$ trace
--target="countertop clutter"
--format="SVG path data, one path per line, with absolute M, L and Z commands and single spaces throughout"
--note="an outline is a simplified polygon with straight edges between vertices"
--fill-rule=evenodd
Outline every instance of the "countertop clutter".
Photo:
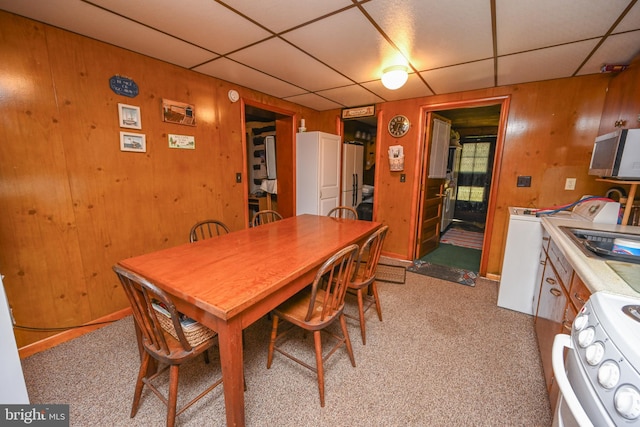
M 635 234 L 640 238 L 640 227 L 619 225 L 603 224 L 552 217 L 542 217 L 542 224 L 550 236 L 567 258 L 590 292 L 606 291 L 623 295 L 640 298 L 640 292 L 636 291 L 611 268 L 606 260 L 592 256 L 587 256 L 567 235 L 560 227 L 566 227 L 622 233 Z M 632 269 L 640 269 L 640 264 L 627 264 Z

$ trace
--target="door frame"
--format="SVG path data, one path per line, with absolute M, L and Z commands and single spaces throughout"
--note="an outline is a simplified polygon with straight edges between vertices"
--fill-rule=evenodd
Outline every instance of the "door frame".
M 299 119 L 299 114 L 293 111 L 261 103 L 253 100 L 241 98 L 241 112 L 242 118 L 241 135 L 243 150 L 243 187 L 245 211 L 245 224 L 249 224 L 249 181 L 250 177 L 248 167 L 248 142 L 246 136 L 246 105 L 274 113 L 280 117 L 276 117 L 276 147 L 276 162 L 278 173 L 278 210 L 284 217 L 295 216 L 295 196 L 296 192 L 295 181 L 295 146 L 296 130 L 295 125 Z
M 487 251 L 493 226 L 497 194 L 497 184 L 500 180 L 502 160 L 510 100 L 510 95 L 501 96 L 424 105 L 420 107 L 420 122 L 426 121 L 427 113 L 447 110 L 495 105 L 501 105 L 500 115 L 492 173 L 492 179 L 487 210 L 487 219 L 485 228 L 479 272 L 480 277 L 486 276 L 488 260 Z M 412 218 L 412 233 L 410 245 L 411 251 L 411 259 L 416 259 L 417 237 L 420 224 L 420 214 L 422 207 L 422 202 L 420 198 L 424 178 L 421 171 L 420 179 L 416 180 L 413 197 L 414 202 Z M 418 153 L 418 170 L 422 171 L 427 167 L 429 143 L 427 139 L 426 124 L 421 128 L 425 129 Z

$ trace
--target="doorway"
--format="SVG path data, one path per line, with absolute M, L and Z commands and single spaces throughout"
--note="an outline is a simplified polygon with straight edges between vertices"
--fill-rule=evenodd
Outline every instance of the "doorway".
M 427 114 L 435 114 L 451 121 L 451 133 L 446 178 L 440 183 L 442 202 L 440 206 L 441 218 L 438 243 L 432 251 L 419 259 L 424 261 L 473 271 L 481 274 L 486 274 L 486 260 L 482 259 L 485 237 L 490 232 L 492 224 L 492 185 L 497 164 L 496 157 L 502 143 L 501 126 L 506 116 L 505 99 L 479 100 L 462 104 L 458 103 L 441 105 L 427 110 Z
M 274 210 L 286 217 L 294 215 L 295 191 L 294 184 L 294 148 L 295 134 L 294 125 L 296 118 L 294 113 L 269 106 L 245 102 L 243 110 L 244 117 L 243 126 L 246 154 L 246 207 L 246 220 L 248 227 L 251 222 L 255 213 L 260 210 Z

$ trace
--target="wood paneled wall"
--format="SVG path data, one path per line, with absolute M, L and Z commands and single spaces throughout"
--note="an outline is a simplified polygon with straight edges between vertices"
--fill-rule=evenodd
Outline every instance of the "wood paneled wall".
M 243 99 L 291 112 L 305 119 L 309 129 L 336 133 L 336 111 L 321 113 L 237 86 L 11 14 L 0 12 L 0 32 L 3 58 L 0 62 L 0 148 L 0 269 L 16 321 L 19 325 L 50 328 L 80 325 L 108 315 L 129 306 L 111 267 L 119 259 L 188 242 L 188 232 L 192 224 L 204 218 L 218 218 L 235 230 L 245 227 L 247 191 L 245 183 L 235 184 L 235 172 L 245 173 L 241 102 L 231 103 L 226 96 L 229 89 L 237 89 Z M 135 105 L 141 108 L 142 129 L 147 141 L 147 153 L 121 152 L 119 143 L 118 103 Z M 197 127 L 162 122 L 162 98 L 194 104 Z M 117 74 L 133 79 L 139 85 L 139 95 L 132 99 L 114 93 L 109 86 L 109 78 Z M 169 133 L 195 136 L 196 150 L 168 148 Z M 56 333 L 15 330 L 20 347 Z
M 509 97 L 509 108 L 499 168 L 500 175 L 494 177 L 496 194 L 495 215 L 487 221 L 493 221 L 489 247 L 482 255 L 486 260 L 486 274 L 494 276 L 500 274 L 508 221 L 507 207 L 519 206 L 540 208 L 565 204 L 578 200 L 583 194 L 604 194 L 608 186 L 588 175 L 588 167 L 594 139 L 597 134 L 610 75 L 591 75 L 582 77 L 555 80 L 384 103 L 379 106 L 375 214 L 374 218 L 391 225 L 384 249 L 388 255 L 407 258 L 412 252 L 414 226 L 412 219 L 417 209 L 418 182 L 421 158 L 420 145 L 424 135 L 424 118 L 421 111 L 425 109 L 446 109 L 446 104 L 493 98 Z M 400 182 L 400 172 L 390 172 L 386 158 L 388 147 L 397 144 L 404 145 L 406 182 Z M 411 120 L 412 126 L 408 134 L 400 139 L 393 138 L 386 131 L 388 120 L 396 114 L 403 114 Z M 532 186 L 527 188 L 516 187 L 518 175 L 532 176 Z M 565 178 L 577 178 L 576 190 L 564 190 Z

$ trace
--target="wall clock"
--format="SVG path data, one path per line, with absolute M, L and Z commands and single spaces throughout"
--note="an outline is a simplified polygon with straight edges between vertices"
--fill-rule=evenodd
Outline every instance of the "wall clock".
M 408 131 L 410 127 L 410 123 L 409 119 L 405 116 L 401 115 L 397 115 L 392 117 L 388 125 L 388 130 L 391 135 L 398 138 L 404 136 Z

